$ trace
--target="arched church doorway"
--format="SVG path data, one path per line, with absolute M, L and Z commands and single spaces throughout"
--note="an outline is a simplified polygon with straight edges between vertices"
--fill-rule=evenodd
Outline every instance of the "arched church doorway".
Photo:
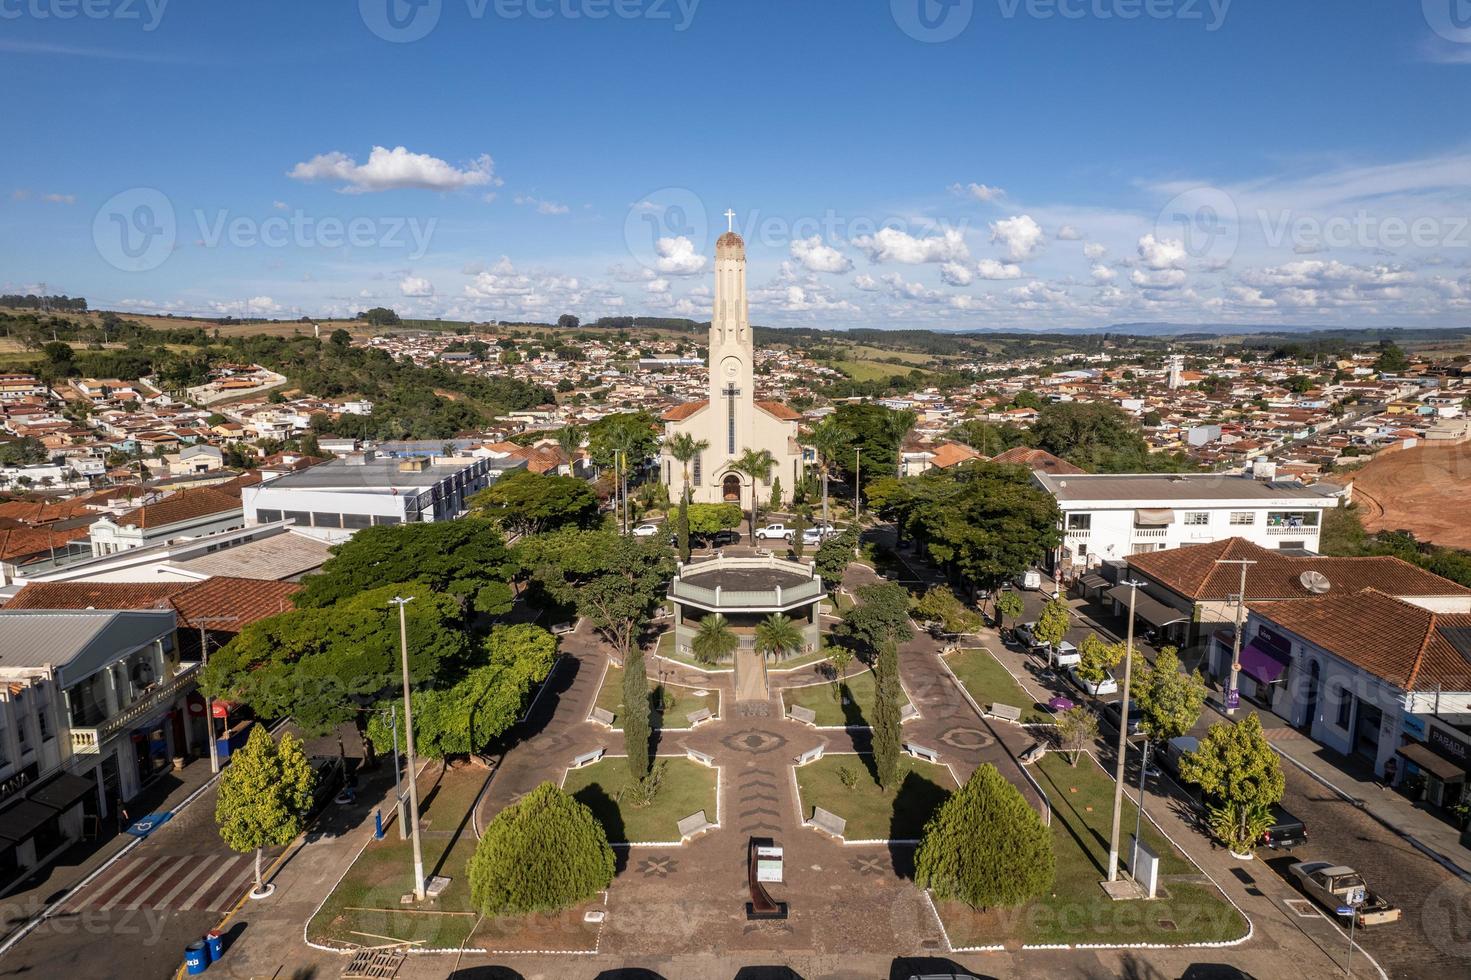
M 741 499 L 741 482 L 739 476 L 734 474 L 728 474 L 723 481 L 723 500 L 726 502 L 739 503 Z

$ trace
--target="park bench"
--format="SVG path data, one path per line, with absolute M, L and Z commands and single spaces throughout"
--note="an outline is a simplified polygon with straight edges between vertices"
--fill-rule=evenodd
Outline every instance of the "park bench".
M 606 751 L 603 747 L 595 749 L 577 756 L 573 761 L 572 768 L 581 768 L 595 763 L 601 760 Z
M 686 757 L 691 760 L 710 768 L 714 768 L 714 762 L 713 757 L 706 753 L 693 749 L 686 748 Z
M 802 753 L 796 760 L 796 766 L 802 766 L 814 762 L 822 758 L 824 753 L 824 746 L 820 745 Z
M 938 753 L 933 749 L 919 745 L 915 743 L 904 743 L 903 747 L 906 752 L 912 756 L 933 763 L 939 763 Z
M 807 822 L 807 826 L 815 828 L 823 832 L 840 839 L 844 837 L 846 826 L 846 820 L 820 807 L 813 807 L 813 817 Z
M 1045 746 L 1039 742 L 1034 742 L 1023 751 L 1019 757 L 1019 762 L 1024 765 L 1029 765 L 1041 759 L 1046 752 Z
M 905 705 L 901 710 L 900 718 L 902 723 L 921 717 L 918 707 L 911 702 Z
M 613 713 L 601 707 L 594 707 L 590 715 L 591 720 L 596 723 L 611 728 L 615 720 Z
M 678 821 L 677 827 L 681 836 L 681 841 L 691 838 L 707 830 L 713 829 L 714 825 L 707 820 L 705 811 L 701 810 Z
M 702 723 L 712 720 L 713 716 L 709 708 L 703 708 L 694 712 L 688 713 L 686 717 L 691 728 L 697 727 Z
M 572 621 L 567 621 L 553 625 L 551 631 L 554 635 L 559 636 L 570 634 L 576 631 L 576 623 Z
M 800 705 L 793 705 L 788 710 L 788 714 L 791 719 L 815 727 L 816 723 L 816 714 L 814 710 Z
M 1015 723 L 1019 722 L 1022 712 L 1021 708 L 1001 703 L 992 703 L 985 712 L 988 717 Z

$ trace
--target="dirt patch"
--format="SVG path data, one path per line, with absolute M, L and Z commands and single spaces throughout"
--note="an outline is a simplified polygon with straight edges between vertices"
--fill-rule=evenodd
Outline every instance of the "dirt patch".
M 1466 515 L 1466 501 L 1471 498 L 1471 442 L 1446 446 L 1424 445 L 1397 452 L 1381 453 L 1354 475 L 1354 499 L 1360 503 L 1364 527 L 1370 531 L 1407 529 L 1419 539 L 1446 546 L 1471 549 L 1471 522 Z

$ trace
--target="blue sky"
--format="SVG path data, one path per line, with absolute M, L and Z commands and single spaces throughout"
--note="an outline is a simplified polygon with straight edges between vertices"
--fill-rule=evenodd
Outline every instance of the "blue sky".
M 181 0 L 0 0 L 0 66 L 9 124 L 0 166 L 0 288 L 79 293 L 101 308 L 282 316 L 347 314 L 377 304 L 415 315 L 492 319 L 628 314 L 708 316 L 710 253 L 730 207 L 750 247 L 753 318 L 775 325 L 1049 328 L 1141 320 L 1455 325 L 1471 311 L 1471 156 L 1465 119 L 1471 93 L 1471 5 L 1465 0 L 1252 0 L 356 0 L 211 4 Z

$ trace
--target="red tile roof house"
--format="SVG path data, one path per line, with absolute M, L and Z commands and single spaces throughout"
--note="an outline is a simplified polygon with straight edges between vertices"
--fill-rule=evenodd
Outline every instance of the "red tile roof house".
M 1434 611 L 1374 589 L 1330 591 L 1312 598 L 1249 602 L 1241 658 L 1240 688 L 1244 699 L 1262 705 L 1331 750 L 1363 760 L 1377 775 L 1398 785 L 1411 780 L 1411 794 L 1437 807 L 1451 808 L 1466 798 L 1467 769 L 1471 766 L 1471 603 L 1456 612 Z M 1227 629 L 1214 634 L 1213 659 L 1229 659 L 1233 632 Z

